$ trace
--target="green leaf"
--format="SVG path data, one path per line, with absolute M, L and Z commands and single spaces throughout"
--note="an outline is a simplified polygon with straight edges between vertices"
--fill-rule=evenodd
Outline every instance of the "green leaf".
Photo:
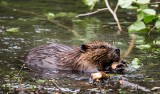
M 156 29 L 160 29 L 160 18 L 156 21 L 155 25 Z
M 136 46 L 136 47 L 142 50 L 144 49 L 148 49 L 151 48 L 151 45 L 147 44 L 143 45 Z
M 35 81 L 38 82 L 36 83 L 40 84 L 44 83 L 46 80 L 39 79 Z
M 137 58 L 135 58 L 133 59 L 131 65 L 132 63 L 132 67 L 136 68 L 136 69 L 140 67 L 140 60 Z
M 138 3 L 139 9 L 143 10 L 141 9 L 148 9 L 148 4 L 139 4 Z
M 69 18 L 72 18 L 76 16 L 78 14 L 76 14 L 72 12 L 60 12 L 54 15 L 56 16 L 54 18 L 63 17 L 67 18 L 65 17 Z
M 118 5 L 119 5 L 123 8 L 129 8 L 131 5 L 133 1 L 134 0 L 118 0 Z
M 139 4 L 149 4 L 150 2 L 150 0 L 137 0 L 136 3 Z
M 50 20 L 54 19 L 55 15 L 52 13 L 47 13 L 49 14 L 44 14 L 46 15 L 48 20 Z
M 60 12 L 55 15 L 56 19 L 58 17 L 66 17 L 67 15 L 67 13 L 65 12 Z
M 137 21 L 141 21 L 144 17 L 144 14 L 141 10 L 139 13 L 138 11 L 137 17 Z
M 146 9 L 142 10 L 143 12 L 144 13 L 148 15 L 156 15 L 156 11 L 153 9 Z
M 156 17 L 153 15 L 146 15 L 145 17 L 144 15 L 144 20 L 143 21 L 148 24 L 148 23 L 152 22 L 152 19 L 153 21 Z
M 19 28 L 10 28 L 5 31 L 9 32 L 19 32 Z
M 128 30 L 129 28 L 129 32 L 133 32 L 143 30 L 147 29 L 146 28 L 146 27 L 144 23 L 145 22 L 140 21 L 136 21 L 138 22 L 134 22 L 131 26 L 129 26 Z
M 89 6 L 89 7 L 91 11 L 93 9 L 95 5 L 99 0 L 82 0 L 85 5 Z

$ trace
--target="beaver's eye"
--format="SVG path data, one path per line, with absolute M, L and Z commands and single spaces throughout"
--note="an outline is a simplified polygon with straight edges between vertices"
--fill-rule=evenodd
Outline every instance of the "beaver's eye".
M 104 46 L 100 46 L 101 49 L 104 49 L 106 47 Z

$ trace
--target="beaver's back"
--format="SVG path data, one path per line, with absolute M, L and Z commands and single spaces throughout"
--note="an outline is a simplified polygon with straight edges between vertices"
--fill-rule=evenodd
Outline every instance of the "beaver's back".
M 60 61 L 60 60 L 62 53 L 69 51 L 73 49 L 73 47 L 68 46 L 60 44 L 54 43 L 50 44 L 49 44 L 36 47 L 30 50 L 29 51 L 25 56 L 25 61 L 24 61 L 27 65 L 28 66 L 35 69 L 46 68 L 56 69 L 57 67 L 55 63 L 61 62 Z M 50 59 L 46 59 L 50 57 L 51 57 Z

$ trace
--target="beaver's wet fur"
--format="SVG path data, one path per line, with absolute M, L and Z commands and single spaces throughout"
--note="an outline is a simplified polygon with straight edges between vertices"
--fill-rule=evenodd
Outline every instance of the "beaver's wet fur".
M 81 71 L 84 72 L 90 72 L 105 71 L 105 68 L 109 66 L 114 62 L 118 62 L 120 59 L 120 50 L 106 42 L 101 42 L 97 41 L 90 43 L 81 45 L 80 47 L 74 47 L 68 46 L 61 44 L 54 43 L 40 46 L 32 49 L 27 53 L 25 57 L 25 61 L 26 65 L 27 65 L 33 69 L 44 69 L 63 70 Z

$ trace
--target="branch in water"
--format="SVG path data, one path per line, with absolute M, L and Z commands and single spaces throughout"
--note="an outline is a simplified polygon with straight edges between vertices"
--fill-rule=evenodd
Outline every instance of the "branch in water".
M 97 13 L 101 11 L 108 10 L 108 8 L 103 8 L 101 9 L 97 9 L 97 10 L 93 12 L 89 12 L 84 14 L 80 14 L 76 16 L 76 18 L 79 17 L 92 15 Z

